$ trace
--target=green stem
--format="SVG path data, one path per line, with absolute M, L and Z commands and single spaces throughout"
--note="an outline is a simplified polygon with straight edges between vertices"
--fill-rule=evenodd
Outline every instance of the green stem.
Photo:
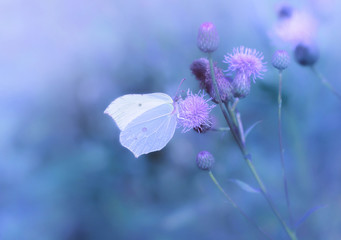
M 281 95 L 282 89 L 282 71 L 279 71 L 279 80 L 278 99 L 278 128 L 279 140 L 280 154 L 280 158 L 282 170 L 282 174 L 284 190 L 286 199 L 286 204 L 288 209 L 290 222 L 292 225 L 292 215 L 291 211 L 289 195 L 288 190 L 287 177 L 284 159 L 284 152 L 282 136 L 281 116 L 282 102 L 282 93 Z
M 284 229 L 287 233 L 291 240 L 297 240 L 296 234 L 290 229 L 281 217 L 279 213 L 273 203 L 271 199 L 265 186 L 261 180 L 254 166 L 250 160 L 246 157 L 244 157 L 246 162 L 250 169 L 257 182 L 260 187 L 261 191 L 263 195 L 267 201 L 271 209 L 282 225 Z
M 328 89 L 331 90 L 334 95 L 336 95 L 341 101 L 341 94 L 337 91 L 335 89 L 328 81 L 315 67 L 316 66 L 311 66 L 311 68 L 314 73 Z
M 242 216 L 251 224 L 262 234 L 268 239 L 273 239 L 265 233 L 258 225 L 258 224 L 251 219 L 237 204 L 231 198 L 224 190 L 216 179 L 211 171 L 209 171 L 209 175 L 210 177 L 217 187 L 222 193 L 225 197 L 232 205 L 235 209 L 237 209 Z
M 226 121 L 229 127 L 230 127 L 231 133 L 235 140 L 242 153 L 245 160 L 262 191 L 263 195 L 267 201 L 275 215 L 278 219 L 289 236 L 291 240 L 297 240 L 295 233 L 289 228 L 280 216 L 278 212 L 274 206 L 263 183 L 259 177 L 252 163 L 249 158 L 250 158 L 250 156 L 247 152 L 245 148 L 245 146 L 241 141 L 238 135 L 232 125 L 228 116 L 228 114 L 222 103 L 222 102 L 218 88 L 215 78 L 214 70 L 213 65 L 211 54 L 208 54 L 209 61 L 213 85 L 219 105 Z
M 232 107 L 227 103 L 225 103 L 225 106 L 228 111 L 228 112 L 232 119 L 234 124 L 235 124 L 236 128 L 238 124 L 237 121 L 236 117 L 234 113 L 234 108 Z
M 227 112 L 223 105 L 220 95 L 215 77 L 214 71 L 212 58 L 210 53 L 209 52 L 208 56 L 210 67 L 211 74 L 213 85 L 215 91 L 219 106 L 228 125 L 231 131 L 233 137 L 240 148 L 242 148 L 243 147 L 241 142 L 239 138 L 234 129 L 235 129 L 235 127 L 231 122 L 230 120 Z
M 237 112 L 236 115 L 238 126 L 240 137 L 243 144 L 245 147 L 245 137 L 243 125 L 241 120 L 241 116 L 239 112 Z

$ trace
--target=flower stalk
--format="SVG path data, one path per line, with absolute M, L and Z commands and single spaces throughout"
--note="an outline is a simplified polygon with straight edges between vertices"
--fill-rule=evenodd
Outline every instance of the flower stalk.
M 341 95 L 330 83 L 316 68 L 313 64 L 311 67 L 311 69 L 313 72 L 322 83 L 323 84 L 337 97 L 341 100 Z
M 259 227 L 257 223 L 252 220 L 239 206 L 238 204 L 233 201 L 231 197 L 227 194 L 216 179 L 212 172 L 213 171 L 209 171 L 209 175 L 212 180 L 219 190 L 220 190 L 227 200 L 231 203 L 234 208 L 238 210 L 241 215 L 252 225 L 263 235 L 268 239 L 273 239 Z
M 259 176 L 256 170 L 251 161 L 251 156 L 247 151 L 245 145 L 241 140 L 240 136 L 236 133 L 235 128 L 233 128 L 226 109 L 223 105 L 220 96 L 217 84 L 215 79 L 213 67 L 212 57 L 210 53 L 208 53 L 208 57 L 211 71 L 213 86 L 217 96 L 219 105 L 221 110 L 228 125 L 231 131 L 231 133 L 242 153 L 244 159 L 257 182 L 261 190 L 262 194 L 267 201 L 272 211 L 279 221 L 290 238 L 292 240 L 297 240 L 297 238 L 295 232 L 290 229 L 284 221 L 275 207 L 271 199 L 265 186 Z M 238 127 L 239 131 L 241 130 Z
M 278 130 L 279 140 L 280 154 L 280 158 L 282 170 L 283 183 L 286 201 L 286 203 L 288 210 L 290 223 L 292 224 L 292 215 L 291 211 L 289 195 L 288 190 L 287 177 L 285 165 L 284 156 L 284 152 L 282 136 L 282 126 L 281 121 L 282 115 L 281 117 L 282 101 L 282 70 L 280 70 L 279 73 L 279 79 L 278 98 Z

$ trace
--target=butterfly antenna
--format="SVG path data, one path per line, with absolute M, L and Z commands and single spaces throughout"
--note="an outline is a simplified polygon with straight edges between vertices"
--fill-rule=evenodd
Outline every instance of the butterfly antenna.
M 177 89 L 176 93 L 174 97 L 174 101 L 177 101 L 179 98 L 180 92 L 179 94 L 180 88 L 182 84 L 185 80 L 185 78 L 183 78 L 180 83 Z

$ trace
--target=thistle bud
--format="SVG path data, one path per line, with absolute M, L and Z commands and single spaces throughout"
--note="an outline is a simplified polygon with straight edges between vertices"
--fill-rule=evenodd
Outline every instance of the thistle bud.
M 245 98 L 248 94 L 249 96 L 251 85 L 251 79 L 243 72 L 238 72 L 235 76 L 234 81 L 233 79 L 232 85 L 235 99 L 236 98 Z
M 206 91 L 212 98 L 212 102 L 218 103 L 218 99 L 217 99 L 213 85 L 211 71 L 208 59 L 205 58 L 201 58 L 196 60 L 191 64 L 190 68 L 192 72 L 195 76 L 198 81 L 200 81 L 200 87 Z M 230 77 L 226 77 L 223 72 L 221 68 L 217 67 L 215 62 L 213 68 L 219 92 L 222 102 L 227 102 L 233 100 L 233 93 L 231 84 L 232 80 Z
M 222 69 L 216 66 L 214 66 L 214 70 L 215 78 L 217 85 L 220 97 L 223 103 L 224 102 L 228 102 L 233 100 L 233 98 L 232 83 L 231 85 L 232 80 L 230 77 L 226 77 L 223 73 Z M 218 103 L 218 99 L 216 95 L 215 88 L 214 88 L 210 69 L 209 68 L 206 74 L 205 89 L 210 96 L 212 97 L 212 101 L 216 103 Z
M 277 50 L 274 54 L 272 58 L 272 65 L 277 69 L 281 71 L 287 68 L 289 64 L 290 60 L 290 58 L 288 54 L 285 50 Z
M 205 82 L 206 77 L 206 73 L 209 67 L 209 63 L 208 59 L 204 58 L 202 58 L 194 60 L 190 66 L 190 70 L 191 70 L 193 74 L 196 78 L 198 80 L 202 83 L 203 82 Z
M 312 66 L 315 64 L 319 57 L 319 52 L 316 46 L 310 45 L 306 45 L 301 43 L 297 45 L 295 49 L 295 59 L 300 65 L 305 66 Z
M 212 167 L 215 161 L 213 155 L 207 151 L 202 151 L 200 152 L 199 152 L 196 159 L 196 163 L 198 167 L 202 170 L 210 170 Z
M 213 52 L 218 48 L 219 42 L 219 38 L 215 25 L 209 22 L 205 23 L 204 23 L 200 26 L 197 39 L 197 45 L 200 50 L 205 53 L 209 53 Z
M 281 19 L 286 19 L 291 17 L 293 13 L 293 9 L 290 5 L 284 4 L 282 5 L 278 8 L 278 18 Z

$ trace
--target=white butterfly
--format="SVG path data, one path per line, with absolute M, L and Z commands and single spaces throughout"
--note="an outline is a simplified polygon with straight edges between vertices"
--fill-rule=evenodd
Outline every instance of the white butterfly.
M 178 111 L 177 108 L 177 102 L 174 102 L 172 98 L 166 94 L 162 93 L 152 93 L 150 94 L 130 94 L 122 96 L 113 101 L 106 109 L 104 112 L 113 118 L 121 131 L 120 136 L 120 143 L 131 151 L 137 159 L 141 155 L 160 150 L 165 147 L 173 136 L 176 128 Z

